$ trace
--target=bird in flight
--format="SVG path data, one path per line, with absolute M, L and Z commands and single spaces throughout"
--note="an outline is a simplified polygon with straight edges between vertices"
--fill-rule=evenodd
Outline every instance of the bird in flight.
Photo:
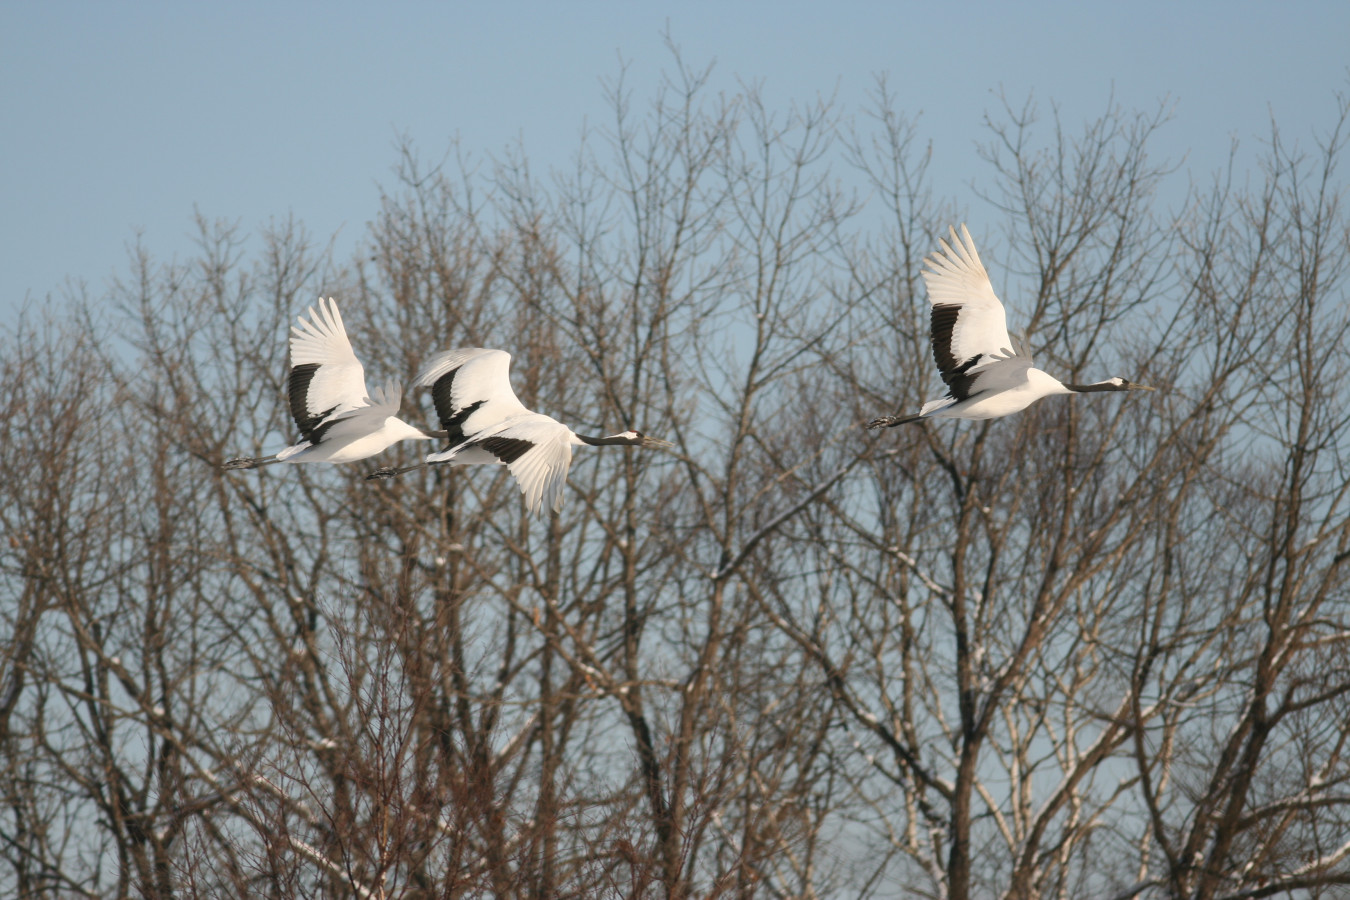
M 424 463 L 402 468 L 382 468 L 370 474 L 367 479 L 389 478 L 424 466 L 447 465 L 505 464 L 517 481 L 529 512 L 537 512 L 546 504 L 556 512 L 562 509 L 563 489 L 575 446 L 603 446 L 668 447 L 672 444 L 631 430 L 603 437 L 579 435 L 550 416 L 528 410 L 518 399 L 509 382 L 510 353 L 499 349 L 467 348 L 442 352 L 427 363 L 413 385 L 431 388 L 434 405 L 450 446 L 426 456 Z
M 424 440 L 445 435 L 441 432 L 427 432 L 397 418 L 401 402 L 401 386 L 391 379 L 383 388 L 367 391 L 363 366 L 354 353 L 335 300 L 329 298 L 308 309 L 308 317 L 300 316 L 290 339 L 291 364 L 287 384 L 290 411 L 301 436 L 299 441 L 271 456 L 234 458 L 223 463 L 224 469 L 245 469 L 275 463 L 344 463 L 367 458 L 402 440 Z
M 867 428 L 891 427 L 928 418 L 988 419 L 1005 416 L 1023 410 L 1041 398 L 1055 395 L 1109 391 L 1155 390 L 1119 377 L 1084 385 L 1063 383 L 1036 367 L 1028 353 L 1015 350 L 1007 329 L 1005 311 L 994 290 L 965 224 L 959 235 L 951 228 L 951 243 L 939 238 L 940 251 L 925 258 L 922 272 L 931 305 L 931 341 L 935 362 L 948 391 L 944 397 L 926 402 L 918 414 L 875 418 Z

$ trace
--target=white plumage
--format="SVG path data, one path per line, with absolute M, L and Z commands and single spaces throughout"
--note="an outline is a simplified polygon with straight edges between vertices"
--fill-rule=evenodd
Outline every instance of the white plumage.
M 1022 410 L 1043 397 L 1072 393 L 1129 390 L 1154 390 L 1118 377 L 1088 385 L 1064 384 L 1036 367 L 1026 348 L 1016 347 L 1008 334 L 1005 309 L 997 297 L 965 224 L 959 235 L 950 228 L 951 244 L 939 238 L 940 251 L 925 258 L 922 272 L 931 305 L 930 329 L 933 355 L 940 374 L 948 389 L 946 396 L 924 403 L 918 415 L 878 417 L 868 424 L 868 428 L 889 427 L 928 418 L 984 419 L 1005 416 Z
M 250 468 L 271 463 L 351 462 L 375 455 L 398 441 L 428 439 L 437 435 L 407 424 L 397 417 L 401 402 L 401 386 L 394 380 L 368 392 L 363 368 L 350 343 L 336 302 L 331 297 L 308 309 L 308 317 L 299 317 L 290 337 L 291 367 L 287 380 L 288 405 L 302 439 L 270 457 L 231 459 L 223 464 L 226 469 Z
M 428 362 L 413 384 L 430 388 L 439 419 L 450 446 L 426 456 L 424 465 L 505 464 L 518 483 L 528 510 L 535 513 L 545 506 L 560 512 L 574 445 L 670 446 L 666 443 L 632 430 L 600 438 L 579 435 L 552 417 L 528 410 L 516 396 L 509 381 L 510 353 L 497 349 L 465 348 L 443 352 Z M 422 466 L 383 468 L 367 478 L 389 478 Z

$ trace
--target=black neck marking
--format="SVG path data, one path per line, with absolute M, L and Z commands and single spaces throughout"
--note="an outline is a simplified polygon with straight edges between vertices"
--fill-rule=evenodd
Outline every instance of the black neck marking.
M 593 437 L 577 434 L 577 438 L 587 444 L 594 446 L 621 445 L 633 445 L 640 442 L 640 438 L 636 439 L 623 435 L 619 435 L 603 437 Z
M 1115 391 L 1128 390 L 1127 385 L 1123 384 L 1116 384 L 1108 381 L 1102 383 L 1082 385 L 1065 383 L 1063 386 L 1068 389 L 1075 392 L 1092 392 Z

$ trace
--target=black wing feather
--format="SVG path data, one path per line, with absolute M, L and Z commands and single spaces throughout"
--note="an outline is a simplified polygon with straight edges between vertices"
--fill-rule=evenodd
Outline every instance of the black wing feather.
M 978 354 L 966 360 L 958 360 L 952 352 L 954 329 L 962 309 L 961 305 L 949 304 L 933 304 L 931 311 L 931 333 L 933 355 L 943 381 L 948 386 L 950 395 L 959 401 L 969 398 L 977 376 L 969 374 L 970 370 L 977 366 L 986 354 Z
M 308 407 L 308 393 L 310 384 L 319 368 L 319 364 L 307 363 L 292 367 L 288 376 L 288 395 L 290 411 L 300 433 L 304 438 L 316 444 L 325 430 L 325 419 L 336 410 L 336 406 L 316 414 L 311 414 Z
M 534 443 L 524 439 L 493 436 L 478 442 L 477 445 L 488 451 L 498 458 L 503 463 L 509 465 L 514 462 L 534 447 Z
M 934 304 L 931 309 L 931 336 L 933 356 L 943 380 L 950 384 L 950 379 L 962 370 L 962 360 L 956 359 L 952 352 L 953 340 L 953 332 L 961 310 L 961 306 L 948 304 Z
M 463 429 L 465 423 L 487 400 L 481 399 L 460 408 L 456 407 L 453 398 L 453 385 L 455 377 L 463 366 L 448 371 L 432 384 L 432 398 L 441 426 L 448 434 L 448 442 L 450 446 L 455 446 L 465 441 L 467 437 Z

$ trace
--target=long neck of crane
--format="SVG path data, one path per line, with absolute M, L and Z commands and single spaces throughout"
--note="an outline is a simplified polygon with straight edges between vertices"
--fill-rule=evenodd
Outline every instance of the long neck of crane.
M 594 437 L 578 434 L 575 436 L 585 444 L 596 446 L 619 445 L 629 445 L 633 443 L 631 439 L 624 435 L 616 435 L 601 437 Z

